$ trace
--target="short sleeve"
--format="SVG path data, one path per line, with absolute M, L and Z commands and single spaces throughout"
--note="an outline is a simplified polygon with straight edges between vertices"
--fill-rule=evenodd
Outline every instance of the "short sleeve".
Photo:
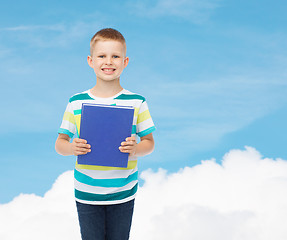
M 60 127 L 57 133 L 66 134 L 71 138 L 74 136 L 77 130 L 76 128 L 76 124 L 74 114 L 71 103 L 69 102 L 64 113 L 63 119 Z
M 148 106 L 146 101 L 143 101 L 140 107 L 138 114 L 136 128 L 136 132 L 139 137 L 142 137 L 147 135 L 151 133 L 155 130 L 155 126 L 152 119 L 149 111 Z

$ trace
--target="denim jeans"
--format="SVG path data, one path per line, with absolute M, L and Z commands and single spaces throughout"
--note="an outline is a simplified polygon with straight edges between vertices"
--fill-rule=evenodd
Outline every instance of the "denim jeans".
M 110 205 L 93 205 L 80 203 L 76 201 L 77 208 L 79 221 L 81 232 L 82 240 L 128 240 L 131 226 L 132 218 L 134 207 L 134 200 L 125 203 Z

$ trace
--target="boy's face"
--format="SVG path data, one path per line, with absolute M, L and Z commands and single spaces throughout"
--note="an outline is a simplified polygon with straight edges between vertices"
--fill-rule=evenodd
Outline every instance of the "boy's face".
M 88 62 L 89 66 L 93 68 L 95 73 L 97 77 L 97 81 L 110 81 L 119 80 L 121 74 L 123 70 L 128 64 L 129 59 L 125 55 L 126 50 L 124 44 L 118 41 L 112 40 L 107 40 L 103 41 L 99 39 L 95 44 L 92 56 L 88 56 Z

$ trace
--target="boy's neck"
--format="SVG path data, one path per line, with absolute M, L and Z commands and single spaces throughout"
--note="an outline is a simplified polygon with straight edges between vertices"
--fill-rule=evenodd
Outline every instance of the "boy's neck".
M 107 98 L 111 97 L 115 95 L 124 89 L 122 87 L 119 82 L 119 81 L 114 82 L 114 81 L 109 82 L 105 82 L 97 81 L 96 85 L 91 89 L 90 90 L 90 91 L 94 96 L 103 98 Z

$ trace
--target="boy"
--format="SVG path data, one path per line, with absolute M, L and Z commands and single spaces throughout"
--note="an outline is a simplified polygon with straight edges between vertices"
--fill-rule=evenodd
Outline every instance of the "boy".
M 70 142 L 75 133 L 79 136 L 78 130 L 80 125 L 82 103 L 111 104 L 134 107 L 135 112 L 134 114 L 132 136 L 127 138 L 119 147 L 120 152 L 129 153 L 128 168 L 105 167 L 90 165 L 81 165 L 77 163 L 74 171 L 75 193 L 76 203 L 80 226 L 82 239 L 87 240 L 93 239 L 96 240 L 127 240 L 129 236 L 134 205 L 134 200 L 138 185 L 137 174 L 137 157 L 146 155 L 152 152 L 154 148 L 154 141 L 152 132 L 156 129 L 151 118 L 145 98 L 122 88 L 120 84 L 120 76 L 124 68 L 128 65 L 129 59 L 126 55 L 126 45 L 125 40 L 121 33 L 114 29 L 108 28 L 98 31 L 92 38 L 90 44 L 90 55 L 87 59 L 89 66 L 94 69 L 96 76 L 96 85 L 91 89 L 73 96 L 70 99 L 66 109 L 55 146 L 57 152 L 62 155 L 76 155 L 86 154 L 98 146 L 92 146 L 84 139 L 75 138 Z M 136 135 L 140 136 L 140 142 L 136 143 Z

